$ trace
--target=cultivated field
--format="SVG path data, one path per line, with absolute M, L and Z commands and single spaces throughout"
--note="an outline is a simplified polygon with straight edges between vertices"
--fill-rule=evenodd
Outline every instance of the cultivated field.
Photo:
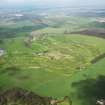
M 28 99 L 30 99 L 29 97 L 35 94 L 48 99 L 50 98 L 58 100 L 63 99 L 66 95 L 70 99 L 58 104 L 59 105 L 69 105 L 71 100 L 72 100 L 73 105 L 95 105 L 96 99 L 104 97 L 104 93 L 105 75 L 105 57 L 104 59 L 105 51 L 105 41 L 104 36 L 105 38 L 104 31 L 104 23 L 97 24 L 94 17 L 88 17 L 58 16 L 53 16 L 51 15 L 43 18 L 42 17 L 35 19 L 31 18 L 28 22 L 26 18 L 23 22 L 23 20 L 11 20 L 16 23 L 12 25 L 11 21 L 8 22 L 8 24 L 3 21 L 4 26 L 0 26 L 0 84 L 0 88 L 2 91 L 0 94 L 1 98 L 4 91 L 6 96 L 6 91 L 17 89 L 23 90 L 21 94 L 23 95 L 29 92 Z M 10 102 L 14 101 L 10 97 L 16 96 L 17 100 L 15 105 L 25 105 L 23 98 L 19 100 L 16 95 L 18 92 L 15 90 L 16 93 L 11 94 L 10 91 L 7 96 L 8 105 L 14 105 Z M 9 23 L 10 27 L 7 27 Z M 27 99 L 26 95 L 24 99 Z M 43 105 L 48 105 L 46 104 L 40 104 Z M 89 29 L 91 25 L 91 30 Z M 31 103 L 30 105 L 35 105 Z M 101 35 L 104 37 L 100 37 Z

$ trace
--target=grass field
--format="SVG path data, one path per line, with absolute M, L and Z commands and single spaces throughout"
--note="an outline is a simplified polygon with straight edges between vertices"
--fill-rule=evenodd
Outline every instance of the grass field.
M 30 46 L 26 46 L 24 41 L 26 37 L 22 37 L 6 39 L 4 41 L 0 46 L 0 47 L 4 49 L 5 53 L 3 57 L 0 57 L 1 61 L 0 62 L 0 87 L 3 89 L 7 89 L 11 88 L 16 87 L 22 88 L 27 90 L 32 91 L 42 96 L 48 96 L 56 98 L 61 98 L 65 96 L 69 96 L 73 99 L 74 105 L 80 105 L 84 104 L 82 102 L 86 103 L 89 98 L 84 99 L 84 93 L 79 99 L 78 97 L 81 87 L 79 89 L 78 83 L 83 81 L 85 84 L 85 80 L 92 79 L 96 80 L 95 79 L 99 76 L 104 74 L 105 73 L 104 68 L 105 60 L 103 59 L 102 61 L 98 62 L 94 65 L 93 65 L 89 62 L 97 56 L 104 53 L 105 51 L 105 40 L 100 38 L 87 36 L 79 35 L 53 35 L 47 34 L 49 35 L 45 35 L 30 43 Z M 93 94 L 93 99 L 88 102 L 90 102 L 94 103 L 95 98 L 98 98 L 98 96 L 94 98 Z M 89 105 L 90 103 L 86 104 Z
M 104 89 L 105 79 L 105 58 L 102 59 L 94 64 L 91 64 L 91 61 L 98 56 L 105 53 L 105 39 L 99 38 L 99 34 L 97 38 L 90 33 L 90 36 L 82 34 L 70 34 L 70 32 L 76 32 L 90 29 L 99 30 L 101 34 L 103 32 L 99 29 L 104 29 L 104 23 L 97 23 L 95 20 L 99 18 L 91 17 L 86 17 L 62 16 L 58 15 L 54 16 L 50 14 L 50 15 L 36 19 L 26 19 L 15 21 L 17 20 L 7 21 L 5 20 L 0 22 L 1 23 L 0 28 L 0 50 L 2 49 L 4 51 L 4 55 L 0 57 L 0 87 L 1 91 L 13 88 L 21 88 L 24 90 L 28 90 L 29 92 L 33 92 L 41 96 L 44 96 L 60 99 L 64 98 L 65 96 L 69 96 L 73 103 L 73 105 L 95 105 L 96 99 L 105 97 L 104 93 L 105 93 Z M 32 38 L 31 33 L 36 34 L 42 34 L 34 36 L 35 38 L 31 41 L 28 39 Z M 68 101 L 57 105 L 69 105 Z M 23 105 L 25 104 L 17 103 L 17 105 Z M 66 30 L 67 34 L 64 34 Z M 9 105 L 13 105 L 11 102 Z

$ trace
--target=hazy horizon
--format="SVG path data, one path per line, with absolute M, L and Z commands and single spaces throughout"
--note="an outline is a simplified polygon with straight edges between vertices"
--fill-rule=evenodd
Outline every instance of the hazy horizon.
M 31 7 L 29 6 L 34 7 L 39 7 L 37 6 L 45 8 L 46 7 L 58 7 L 63 6 L 70 7 L 75 6 L 76 7 L 83 6 L 98 7 L 104 7 L 105 3 L 105 1 L 103 0 L 96 0 L 98 1 L 94 0 L 0 0 L 0 7 L 5 7 L 3 8 L 12 7 L 10 8 L 15 7 Z

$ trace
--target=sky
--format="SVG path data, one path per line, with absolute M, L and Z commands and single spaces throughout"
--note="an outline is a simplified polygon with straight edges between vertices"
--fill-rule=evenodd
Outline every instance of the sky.
M 0 0 L 0 6 L 4 7 L 2 6 L 6 7 L 11 6 L 9 7 L 22 6 L 46 6 L 44 7 L 51 6 L 79 6 L 84 5 L 93 6 L 102 7 L 100 6 L 105 6 L 105 0 Z

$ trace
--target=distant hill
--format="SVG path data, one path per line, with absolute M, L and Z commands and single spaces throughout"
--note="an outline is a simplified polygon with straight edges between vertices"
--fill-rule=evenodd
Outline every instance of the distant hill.
M 80 34 L 85 35 L 94 36 L 98 37 L 105 38 L 105 30 L 103 29 L 86 29 L 84 30 L 75 32 L 71 32 L 71 34 Z

